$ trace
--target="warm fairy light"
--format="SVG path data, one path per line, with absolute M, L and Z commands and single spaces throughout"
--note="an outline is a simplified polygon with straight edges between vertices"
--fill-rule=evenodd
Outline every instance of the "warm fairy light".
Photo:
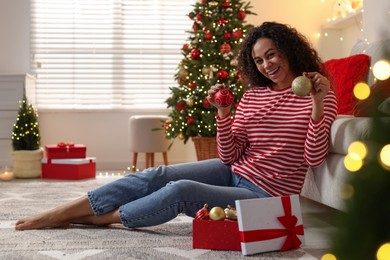
M 367 99 L 369 97 L 371 90 L 370 92 L 370 88 L 367 83 L 361 82 L 360 82 L 356 84 L 353 90 L 354 95 L 357 99 L 362 100 Z
M 363 165 L 363 161 L 360 159 L 356 159 L 352 158 L 349 154 L 347 154 L 344 159 L 344 165 L 347 170 L 351 172 L 355 172 L 359 170 Z
M 353 197 L 355 191 L 353 186 L 349 184 L 344 184 L 340 192 L 340 197 L 345 200 L 347 200 Z
M 381 246 L 380 247 L 378 250 L 376 255 L 377 259 L 378 260 L 386 260 L 390 259 L 390 242 L 388 243 L 386 243 Z
M 337 260 L 336 256 L 330 253 L 328 253 L 324 255 L 321 257 L 321 260 Z
M 382 59 L 381 59 L 374 64 L 373 69 L 373 73 L 376 78 L 380 80 L 385 80 L 389 78 L 390 76 L 390 63 L 388 60 Z
M 367 149 L 365 144 L 359 141 L 354 141 L 356 142 L 351 143 L 348 148 L 348 154 L 352 159 L 357 160 L 362 160 L 366 157 L 367 153 Z
M 380 153 L 380 162 L 386 167 L 390 167 L 390 144 L 385 145 L 381 150 Z

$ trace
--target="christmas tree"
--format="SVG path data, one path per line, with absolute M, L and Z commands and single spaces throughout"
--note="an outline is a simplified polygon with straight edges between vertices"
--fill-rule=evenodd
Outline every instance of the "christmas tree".
M 366 139 L 352 143 L 349 147 L 347 156 L 345 162 L 346 168 L 352 173 L 345 186 L 343 193 L 346 205 L 346 212 L 340 213 L 338 220 L 338 229 L 331 237 L 333 253 L 331 252 L 334 257 L 328 259 L 377 259 L 379 260 L 390 259 L 390 204 L 389 200 L 390 196 L 390 121 L 388 115 L 384 116 L 380 114 L 377 108 L 380 103 L 380 97 L 373 95 L 373 100 L 372 107 L 370 112 L 372 116 L 371 126 Z M 387 74 L 390 75 L 390 68 Z
M 171 87 L 171 95 L 166 101 L 168 108 L 172 109 L 169 115 L 171 119 L 164 124 L 165 131 L 167 138 L 172 139 L 178 138 L 186 143 L 191 136 L 216 136 L 216 125 L 215 120 L 216 110 L 207 100 L 208 91 L 213 84 L 222 83 L 234 93 L 234 106 L 232 106 L 232 115 L 244 92 L 245 88 L 240 81 L 240 75 L 236 69 L 237 65 L 236 55 L 240 44 L 248 31 L 252 26 L 246 23 L 245 19 L 248 14 L 252 14 L 250 3 L 238 0 L 222 0 L 218 1 L 208 0 L 201 0 L 194 5 L 194 10 L 187 16 L 194 21 L 188 40 L 182 47 L 182 53 L 184 57 L 178 65 L 178 69 L 175 78 L 180 86 Z
M 25 96 L 20 102 L 19 109 L 17 119 L 14 125 L 12 135 L 12 145 L 14 150 L 36 150 L 40 148 L 40 137 L 38 121 L 38 114 L 35 108 L 30 104 Z

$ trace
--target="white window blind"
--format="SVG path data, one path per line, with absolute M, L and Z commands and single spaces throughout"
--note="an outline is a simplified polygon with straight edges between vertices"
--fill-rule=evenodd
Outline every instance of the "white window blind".
M 166 108 L 165 101 L 169 94 L 169 87 L 177 85 L 174 78 L 178 64 L 182 58 L 181 48 L 188 38 L 187 31 L 191 29 L 192 22 L 187 15 L 193 8 L 194 0 L 52 0 L 31 0 L 31 35 L 32 69 L 36 75 L 36 104 L 38 108 L 59 109 L 120 109 L 139 108 L 143 109 Z

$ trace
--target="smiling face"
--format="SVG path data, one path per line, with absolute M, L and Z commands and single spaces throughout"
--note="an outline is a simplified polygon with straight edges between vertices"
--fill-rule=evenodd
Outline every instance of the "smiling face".
M 274 89 L 282 89 L 291 86 L 291 83 L 295 77 L 294 73 L 290 69 L 288 61 L 284 55 L 280 53 L 276 47 L 271 39 L 267 38 L 261 38 L 256 41 L 253 47 L 252 52 L 252 56 L 255 63 L 260 73 L 271 80 L 274 84 Z

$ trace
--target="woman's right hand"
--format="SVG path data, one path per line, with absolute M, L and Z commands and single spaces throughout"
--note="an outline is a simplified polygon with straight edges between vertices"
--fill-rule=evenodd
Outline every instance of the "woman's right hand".
M 215 85 L 210 87 L 210 90 L 209 88 L 207 99 L 209 102 L 211 104 L 218 109 L 218 116 L 221 118 L 223 118 L 229 115 L 230 115 L 231 105 L 230 105 L 226 107 L 218 106 L 215 101 L 215 96 L 217 92 L 221 89 L 225 88 L 226 87 L 222 84 L 217 84 Z

